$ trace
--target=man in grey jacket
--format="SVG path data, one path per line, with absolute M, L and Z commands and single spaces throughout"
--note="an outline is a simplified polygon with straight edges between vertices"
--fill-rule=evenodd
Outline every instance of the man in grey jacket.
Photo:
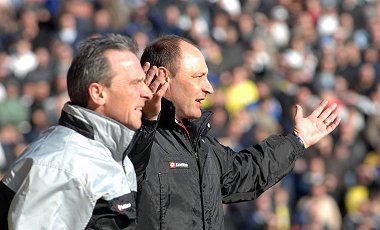
M 138 133 L 139 139 L 146 141 L 131 154 L 130 150 L 136 137 L 135 131 L 141 127 L 142 109 L 146 101 L 158 101 L 166 89 L 165 83 L 153 94 L 145 83 L 145 73 L 136 55 L 137 49 L 133 41 L 120 35 L 111 34 L 104 36 L 96 36 L 83 42 L 68 71 L 67 84 L 70 101 L 64 105 L 58 125 L 50 128 L 28 147 L 18 160 L 13 164 L 0 183 L 0 229 L 123 229 L 134 224 L 136 207 L 135 200 L 138 179 L 146 164 L 139 164 L 137 177 L 132 163 L 127 156 L 145 152 L 151 145 L 154 127 L 146 127 Z M 159 107 L 149 114 L 154 118 L 159 112 Z

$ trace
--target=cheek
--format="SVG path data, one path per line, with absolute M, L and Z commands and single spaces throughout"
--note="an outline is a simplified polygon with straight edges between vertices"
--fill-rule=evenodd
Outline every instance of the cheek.
M 190 82 L 172 82 L 168 90 L 167 95 L 171 98 L 173 102 L 176 102 L 177 106 L 179 106 L 183 108 L 186 106 L 190 106 L 192 99 L 193 101 L 195 96 L 194 96 L 197 91 L 197 85 Z
M 114 101 L 118 103 L 115 103 L 115 106 L 116 107 L 119 107 L 120 110 L 126 111 L 129 110 L 130 107 L 132 102 L 136 100 L 133 96 L 130 91 L 127 91 L 123 92 L 116 97 L 115 96 Z M 117 110 L 118 108 L 116 108 Z
M 128 103 L 130 104 L 130 102 L 137 102 L 138 98 L 139 100 L 140 94 L 140 89 L 138 87 L 134 87 L 128 86 L 131 87 L 127 90 L 124 89 L 125 91 L 123 96 Z

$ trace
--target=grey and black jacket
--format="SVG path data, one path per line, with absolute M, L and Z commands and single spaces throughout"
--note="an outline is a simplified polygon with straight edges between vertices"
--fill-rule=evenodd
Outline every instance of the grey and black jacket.
M 304 148 L 294 135 L 283 136 L 279 135 L 273 135 L 256 145 L 238 152 L 220 144 L 217 140 L 208 134 L 211 112 L 203 112 L 202 118 L 192 121 L 183 121 L 190 135 L 190 139 L 185 130 L 175 122 L 174 105 L 163 98 L 161 115 L 152 148 L 149 162 L 146 171 L 146 176 L 138 190 L 137 199 L 137 229 L 151 230 L 160 229 L 164 230 L 171 229 L 213 229 L 217 230 L 224 229 L 223 203 L 230 203 L 255 199 L 266 190 L 272 186 L 291 171 L 297 158 L 304 153 Z
M 31 144 L 5 175 L 0 184 L 0 229 L 123 229 L 134 224 L 136 213 L 135 199 L 137 188 L 137 182 L 134 167 L 127 156 L 130 150 L 128 148 L 136 138 L 135 132 L 115 121 L 84 108 L 66 103 L 64 107 L 58 126 L 51 127 L 39 137 L 37 141 Z M 147 141 L 135 150 L 149 148 L 149 127 L 145 126 L 145 130 L 139 131 L 140 141 Z M 146 164 L 140 164 L 138 179 L 143 174 Z

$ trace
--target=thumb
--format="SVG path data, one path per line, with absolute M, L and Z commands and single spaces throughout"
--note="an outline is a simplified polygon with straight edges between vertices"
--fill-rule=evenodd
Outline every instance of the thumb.
M 294 118 L 297 119 L 303 118 L 303 109 L 300 105 L 296 104 L 295 107 L 295 111 Z

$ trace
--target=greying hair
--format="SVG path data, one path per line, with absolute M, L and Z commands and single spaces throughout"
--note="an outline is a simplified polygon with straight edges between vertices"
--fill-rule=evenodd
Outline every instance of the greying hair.
M 104 55 L 105 52 L 109 50 L 119 50 L 123 51 L 126 50 L 137 54 L 138 50 L 136 43 L 131 38 L 116 34 L 108 34 L 106 35 L 102 35 L 90 37 L 80 44 L 79 49 L 72 62 L 67 74 L 67 87 L 69 96 L 72 104 L 78 105 L 87 108 L 89 95 L 88 94 L 88 89 L 91 83 L 100 83 L 109 88 L 114 74 L 112 71 L 111 66 L 108 60 Z
M 151 66 L 155 66 L 160 67 L 162 66 L 166 68 L 174 75 L 176 75 L 178 68 L 178 64 L 179 66 L 178 60 L 180 60 L 182 54 L 180 45 L 182 41 L 194 45 L 194 44 L 185 38 L 174 35 L 169 35 L 165 36 L 159 38 L 145 48 L 140 60 L 141 65 L 143 65 L 147 62 L 149 62 Z

